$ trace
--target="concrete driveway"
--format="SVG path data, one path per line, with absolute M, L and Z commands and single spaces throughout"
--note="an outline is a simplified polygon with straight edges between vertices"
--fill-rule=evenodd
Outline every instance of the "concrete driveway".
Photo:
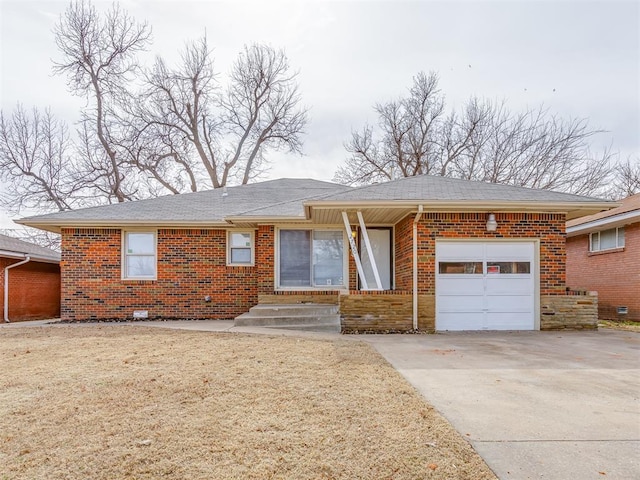
M 365 335 L 358 337 L 371 344 L 437 408 L 471 444 L 501 479 L 640 479 L 640 333 L 603 330 L 598 332 L 451 333 L 432 335 Z

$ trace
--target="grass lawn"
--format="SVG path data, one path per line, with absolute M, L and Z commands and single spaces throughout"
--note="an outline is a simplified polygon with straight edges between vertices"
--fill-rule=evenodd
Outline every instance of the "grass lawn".
M 496 477 L 470 446 L 393 368 L 368 345 L 349 340 L 325 341 L 293 338 L 178 331 L 122 325 L 72 326 L 0 328 L 0 479 L 298 479 L 487 479 Z
M 628 320 L 613 321 L 611 320 L 599 320 L 598 325 L 601 328 L 607 328 L 619 330 L 629 331 L 640 332 L 640 322 Z

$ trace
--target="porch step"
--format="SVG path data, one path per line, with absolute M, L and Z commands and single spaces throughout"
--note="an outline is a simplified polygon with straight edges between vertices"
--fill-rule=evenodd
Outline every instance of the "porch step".
M 261 304 L 253 307 L 247 312 L 235 318 L 234 326 L 254 326 L 312 331 L 337 332 L 341 330 L 340 318 L 337 305 L 325 304 L 299 304 L 271 305 Z

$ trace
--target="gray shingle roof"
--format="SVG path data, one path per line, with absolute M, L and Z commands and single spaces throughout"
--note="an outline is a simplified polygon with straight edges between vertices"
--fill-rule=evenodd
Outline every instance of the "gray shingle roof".
M 74 221 L 115 221 L 138 221 L 197 222 L 222 223 L 227 216 L 239 216 L 244 212 L 294 201 L 302 208 L 302 201 L 307 198 L 345 190 L 350 187 L 311 179 L 280 179 L 239 186 L 218 189 L 184 194 L 167 196 L 143 200 L 28 217 L 19 221 L 32 224 L 42 220 L 49 222 L 59 220 L 67 224 Z M 282 210 L 275 208 L 275 216 L 286 216 L 291 213 L 297 214 L 296 209 Z
M 471 206 L 485 202 L 567 204 L 577 205 L 583 210 L 592 205 L 591 213 L 610 208 L 609 203 L 600 199 L 550 191 L 424 175 L 356 188 L 310 179 L 281 179 L 246 185 L 157 198 L 30 217 L 17 221 L 23 224 L 55 230 L 55 226 L 92 225 L 130 225 L 134 224 L 209 225 L 224 224 L 228 218 L 270 218 L 277 219 L 305 218 L 304 203 L 315 205 L 356 204 L 360 202 L 387 202 L 391 204 L 395 201 L 423 203 L 433 202 L 458 204 L 462 202 Z
M 398 180 L 351 189 L 343 192 L 328 194 L 321 200 L 330 201 L 365 201 L 380 200 L 391 201 L 395 200 L 410 201 L 503 201 L 564 202 L 589 202 L 600 203 L 604 201 L 596 198 L 575 195 L 547 190 L 540 190 L 506 185 L 463 180 L 445 177 L 423 175 L 414 177 L 403 178 Z
M 40 246 L 35 244 L 23 241 L 15 238 L 0 234 L 0 251 L 4 251 L 22 255 L 28 255 L 37 259 L 42 259 L 60 262 L 60 253 L 45 247 Z

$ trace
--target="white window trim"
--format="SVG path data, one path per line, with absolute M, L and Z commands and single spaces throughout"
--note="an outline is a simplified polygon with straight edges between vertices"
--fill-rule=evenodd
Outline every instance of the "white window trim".
M 157 280 L 158 266 L 158 245 L 157 238 L 158 240 L 157 229 L 143 229 L 139 230 L 135 229 L 127 229 L 121 231 L 121 280 L 140 280 L 153 281 Z M 153 255 L 154 259 L 154 276 L 126 276 L 126 259 L 128 255 L 126 251 L 127 241 L 127 233 L 147 234 L 152 234 L 154 239 L 154 251 Z
M 610 251 L 622 248 L 624 248 L 624 242 L 622 245 L 619 243 L 620 237 L 620 229 L 624 230 L 624 227 L 612 227 L 614 228 L 609 228 L 590 233 L 589 236 L 589 253 L 596 253 Z M 609 231 L 610 230 L 615 230 L 616 245 L 613 247 L 603 249 L 599 247 L 601 244 L 600 240 L 600 236 L 601 232 Z M 597 235 L 598 241 L 598 249 L 596 250 L 593 249 L 593 239 L 594 235 Z
M 349 276 L 348 264 L 349 258 L 349 248 L 348 241 L 344 227 L 338 227 L 330 225 L 322 228 L 313 228 L 297 225 L 276 227 L 275 232 L 275 247 L 274 258 L 275 280 L 274 291 L 324 291 L 328 290 L 333 291 L 343 291 L 348 290 Z M 334 285 L 328 286 L 322 285 L 316 286 L 312 285 L 306 286 L 280 286 L 280 232 L 283 230 L 306 230 L 312 232 L 313 239 L 313 231 L 338 231 L 342 232 L 343 242 L 343 279 L 344 285 Z
M 255 231 L 251 230 L 228 230 L 226 237 L 226 266 L 237 266 L 246 267 L 255 265 Z M 250 248 L 251 254 L 250 252 L 251 259 L 249 263 L 231 263 L 231 247 L 230 236 L 235 233 L 244 234 L 249 234 L 251 243 Z

